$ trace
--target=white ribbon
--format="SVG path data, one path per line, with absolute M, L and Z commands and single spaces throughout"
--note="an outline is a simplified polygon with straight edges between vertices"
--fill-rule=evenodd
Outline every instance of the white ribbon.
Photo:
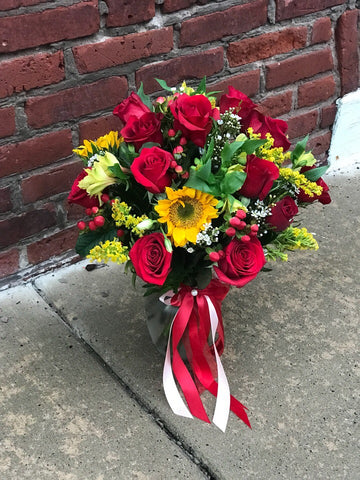
M 218 379 L 218 388 L 215 409 L 213 419 L 213 423 L 221 430 L 225 432 L 230 410 L 230 391 L 229 386 L 215 343 L 215 338 L 219 320 L 217 314 L 216 310 L 210 298 L 205 295 L 209 310 L 213 345 L 217 367 Z M 180 394 L 173 375 L 171 361 L 171 336 L 173 325 L 177 315 L 176 313 L 171 324 L 163 371 L 163 385 L 166 398 L 172 410 L 175 414 L 189 418 L 193 418 L 193 416 L 184 402 Z M 170 291 L 160 297 L 160 299 L 163 303 L 170 304 L 170 300 L 174 293 Z

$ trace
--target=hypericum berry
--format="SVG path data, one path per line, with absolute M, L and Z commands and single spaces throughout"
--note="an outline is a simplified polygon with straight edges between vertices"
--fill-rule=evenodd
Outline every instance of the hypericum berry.
M 256 224 L 252 224 L 254 225 L 251 225 L 250 230 L 250 235 L 252 236 L 256 236 L 258 232 L 259 228 L 260 227 Z
M 110 199 L 109 195 L 107 194 L 102 194 L 101 199 L 103 203 L 107 203 Z
M 175 137 L 176 133 L 174 129 L 169 129 L 168 132 L 169 137 Z
M 183 171 L 183 169 L 181 165 L 177 165 L 175 168 L 175 172 L 178 173 L 182 173 Z
M 235 216 L 236 217 L 232 217 L 229 221 L 229 223 L 232 227 L 237 228 L 240 224 L 241 220 L 237 217 Z
M 218 253 L 220 257 L 220 258 L 224 258 L 225 254 L 223 250 L 219 250 Z
M 179 141 L 180 145 L 182 145 L 182 146 L 187 144 L 187 139 L 185 137 L 181 137 Z
M 170 167 L 174 169 L 176 168 L 178 164 L 177 163 L 175 160 L 172 160 L 170 163 Z
M 236 232 L 235 228 L 231 227 L 229 227 L 225 232 L 226 235 L 230 237 L 231 237 L 235 236 Z
M 178 146 L 173 149 L 173 153 L 174 155 L 177 154 L 181 154 L 183 151 L 183 147 L 180 145 Z
M 246 212 L 244 210 L 240 209 L 238 211 L 237 209 L 235 216 L 236 214 L 236 217 L 242 220 L 246 217 Z
M 105 222 L 105 218 L 101 215 L 95 216 L 93 220 L 94 222 L 97 227 L 101 227 L 103 226 Z
M 123 229 L 118 229 L 117 231 L 117 235 L 120 239 L 120 237 L 124 236 L 125 233 Z
M 99 210 L 99 208 L 95 206 L 91 208 L 91 210 L 93 214 L 97 214 Z
M 165 97 L 161 96 L 160 96 L 156 99 L 156 103 L 161 104 L 162 104 L 166 101 Z
M 90 230 L 94 231 L 98 228 L 97 227 L 94 221 L 90 221 L 88 225 Z
M 189 177 L 189 172 L 185 171 L 187 172 L 185 172 L 180 176 L 184 179 L 188 179 Z
M 77 221 L 77 226 L 79 230 L 84 230 L 86 227 L 86 223 L 83 221 L 79 221 L 78 223 Z
M 92 209 L 90 208 L 86 208 L 85 212 L 87 213 L 85 214 L 89 216 L 92 215 Z
M 218 261 L 220 258 L 220 256 L 218 252 L 212 251 L 209 255 L 210 260 L 213 262 L 218 262 Z
M 243 235 L 240 240 L 244 242 L 246 242 L 250 241 L 250 236 L 248 235 Z
M 238 226 L 238 230 L 242 230 L 246 227 L 246 223 L 244 221 L 240 221 L 239 225 Z

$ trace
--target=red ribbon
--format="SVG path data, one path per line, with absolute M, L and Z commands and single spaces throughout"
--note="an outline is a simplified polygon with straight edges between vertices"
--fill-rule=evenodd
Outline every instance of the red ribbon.
M 229 290 L 228 286 L 214 278 L 205 289 L 195 290 L 188 286 L 182 286 L 178 293 L 172 297 L 171 304 L 179 307 L 172 329 L 172 369 L 187 402 L 190 411 L 192 415 L 206 422 L 211 423 L 202 403 L 199 390 L 204 388 L 217 397 L 218 385 L 215 379 L 216 369 L 214 347 L 207 344 L 211 328 L 209 309 L 205 296 L 209 297 L 215 308 L 218 318 L 216 346 L 219 356 L 224 352 L 224 330 L 221 312 L 221 304 Z M 246 407 L 231 395 L 230 400 L 230 409 L 251 428 L 250 422 L 246 413 Z M 187 356 L 193 375 L 189 371 L 179 353 L 178 349 L 181 339 L 185 346 Z

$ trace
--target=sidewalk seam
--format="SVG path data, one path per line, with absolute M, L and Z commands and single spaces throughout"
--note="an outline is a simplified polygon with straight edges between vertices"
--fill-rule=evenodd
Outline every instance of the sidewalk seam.
M 61 312 L 53 303 L 48 301 L 46 294 L 36 284 L 36 278 L 29 283 L 35 291 L 41 298 L 57 316 L 74 337 L 85 349 L 102 367 L 123 389 L 128 396 L 136 402 L 143 412 L 147 414 L 167 436 L 170 441 L 176 444 L 180 449 L 199 469 L 205 476 L 208 480 L 221 480 L 201 459 L 197 457 L 192 447 L 187 442 L 180 439 L 171 429 L 162 418 L 158 416 L 154 410 L 136 393 L 132 389 L 95 350 L 81 335 L 73 329 Z

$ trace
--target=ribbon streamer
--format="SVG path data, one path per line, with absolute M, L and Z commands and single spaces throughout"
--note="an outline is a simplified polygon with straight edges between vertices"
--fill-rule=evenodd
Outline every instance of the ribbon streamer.
M 179 308 L 171 324 L 163 372 L 163 386 L 168 403 L 175 414 L 190 418 L 196 417 L 210 424 L 210 422 L 201 400 L 199 388 L 204 387 L 217 398 L 213 417 L 213 423 L 225 433 L 230 409 L 251 428 L 246 412 L 246 408 L 236 398 L 231 395 L 227 379 L 220 358 L 224 348 L 224 335 L 221 311 L 221 303 L 230 288 L 214 278 L 206 289 L 199 290 L 186 286 L 181 287 L 178 293 L 168 292 L 159 299 L 165 303 L 180 307 Z M 189 371 L 179 353 L 178 348 L 181 340 L 185 346 L 187 356 L 193 375 Z M 174 375 L 186 400 L 186 405 L 177 387 Z M 209 335 L 213 345 L 209 346 L 208 341 Z M 218 382 L 214 380 L 217 375 Z

